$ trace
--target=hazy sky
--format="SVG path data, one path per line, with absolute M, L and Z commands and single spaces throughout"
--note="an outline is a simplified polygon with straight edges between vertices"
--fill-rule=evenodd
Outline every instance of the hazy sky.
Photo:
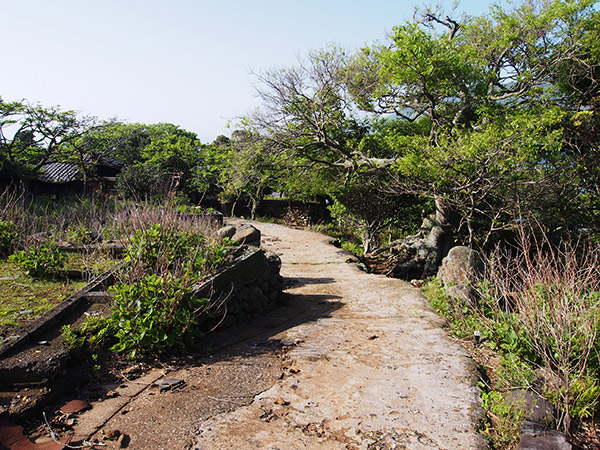
M 197 133 L 203 143 L 211 142 L 220 134 L 230 135 L 227 123 L 258 105 L 254 90 L 255 78 L 250 72 L 293 65 L 298 57 L 333 42 L 349 50 L 378 41 L 385 41 L 386 33 L 412 16 L 415 5 L 423 5 L 423 1 L 383 0 L 165 0 L 0 0 L 0 29 L 2 33 L 0 76 L 0 96 L 6 101 L 25 99 L 47 106 L 60 105 L 62 109 L 75 110 L 104 119 L 115 117 L 128 122 L 170 122 Z M 487 11 L 493 0 L 461 0 L 457 10 L 477 15 Z M 453 1 L 445 0 L 442 4 L 451 6 Z

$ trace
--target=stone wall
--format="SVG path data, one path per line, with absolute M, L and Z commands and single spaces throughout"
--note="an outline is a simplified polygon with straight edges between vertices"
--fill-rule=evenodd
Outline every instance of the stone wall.
M 282 302 L 283 279 L 280 275 L 281 260 L 276 254 L 251 246 L 245 246 L 238 250 L 239 254 L 232 262 L 208 280 L 194 286 L 192 290 L 193 296 L 211 298 L 210 317 L 206 317 L 202 327 L 207 331 L 217 326 L 222 327 L 231 325 L 274 309 Z

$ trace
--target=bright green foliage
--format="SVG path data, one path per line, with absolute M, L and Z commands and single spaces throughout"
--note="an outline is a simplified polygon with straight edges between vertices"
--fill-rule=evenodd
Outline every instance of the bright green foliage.
M 19 236 L 17 228 L 13 222 L 7 221 L 0 221 L 0 256 L 5 256 L 12 253 L 15 250 Z
M 388 42 L 363 49 L 351 56 L 333 47 L 311 53 L 295 67 L 266 72 L 259 76 L 263 108 L 246 120 L 247 129 L 265 139 L 261 151 L 271 152 L 286 169 L 284 186 L 309 179 L 306 185 L 342 202 L 347 212 L 353 208 L 344 199 L 352 198 L 354 186 L 362 184 L 382 195 L 410 195 L 430 198 L 459 237 L 471 245 L 486 248 L 514 231 L 515 216 L 535 217 L 557 233 L 597 230 L 600 208 L 596 103 L 599 85 L 598 15 L 591 0 L 564 1 L 549 0 L 494 7 L 488 15 L 453 18 L 439 11 L 426 11 L 412 21 L 394 28 Z M 386 179 L 386 183 L 373 186 L 373 178 Z M 257 164 L 255 178 L 264 173 Z M 382 222 L 394 219 L 389 215 Z
M 88 321 L 80 330 L 63 329 L 63 337 L 70 346 L 87 346 L 92 349 L 109 346 L 113 352 L 128 354 L 132 358 L 140 354 L 157 354 L 170 350 L 182 351 L 202 333 L 200 326 L 207 316 L 210 303 L 208 298 L 195 298 L 190 291 L 191 287 L 224 263 L 229 253 L 229 241 L 225 241 L 220 245 L 209 245 L 203 235 L 193 231 L 178 230 L 174 227 L 164 228 L 158 223 L 143 231 L 136 232 L 126 253 L 125 260 L 129 262 L 129 268 L 120 282 L 110 288 L 115 293 L 112 315 L 106 319 Z
M 481 430 L 488 438 L 492 447 L 500 449 L 509 448 L 513 448 L 519 443 L 521 426 L 525 418 L 525 408 L 517 402 L 507 400 L 502 393 L 493 390 L 481 394 L 482 407 L 488 412 L 488 419 L 482 425 Z
M 59 270 L 63 268 L 66 261 L 66 257 L 58 248 L 56 242 L 52 241 L 47 241 L 42 244 L 31 246 L 25 250 L 18 251 L 9 257 L 9 260 L 17 264 L 24 270 L 26 274 L 36 278 L 52 277 L 57 275 Z
M 513 218 L 521 214 L 535 216 L 553 230 L 577 230 L 583 222 L 593 223 L 596 211 L 597 185 L 588 180 L 597 180 L 596 144 L 584 147 L 572 137 L 565 147 L 565 129 L 570 111 L 565 105 L 573 105 L 573 83 L 578 82 L 586 86 L 588 98 L 598 92 L 598 84 L 582 72 L 564 73 L 578 61 L 594 73 L 599 64 L 592 51 L 584 52 L 582 45 L 590 31 L 597 28 L 598 16 L 590 0 L 568 2 L 548 1 L 537 4 L 525 2 L 510 9 L 494 8 L 489 15 L 455 21 L 440 13 L 428 11 L 420 21 L 396 27 L 391 36 L 391 45 L 365 49 L 356 56 L 350 90 L 364 108 L 381 113 L 394 113 L 407 121 L 425 117 L 433 123 L 428 141 L 415 146 L 405 142 L 402 150 L 398 144 L 399 192 L 426 193 L 444 201 L 444 206 L 459 217 L 454 226 L 463 230 L 471 245 L 488 245 L 500 231 L 508 231 L 514 223 Z M 557 87 L 571 83 L 571 91 Z M 573 168 L 586 173 L 579 178 Z M 580 130 L 570 132 L 582 139 Z
M 223 193 L 230 189 L 227 177 L 227 172 L 231 164 L 232 146 L 228 138 L 222 137 L 211 144 L 203 145 L 199 148 L 200 158 L 201 163 L 194 167 L 189 185 L 191 190 L 197 195 L 200 200 L 206 198 L 218 198 L 224 200 L 228 195 L 223 196 Z
M 115 329 L 114 338 L 118 341 L 110 349 L 118 353 L 126 352 L 133 358 L 138 352 L 149 353 L 161 353 L 167 350 L 175 349 L 182 350 L 200 334 L 198 326 L 203 314 L 206 310 L 208 302 L 206 298 L 194 298 L 188 294 L 189 284 L 185 280 L 168 274 L 161 276 L 152 274 L 145 277 L 138 282 L 131 284 L 119 284 L 112 289 L 115 293 L 113 313 L 108 320 L 108 326 Z
M 176 271 L 181 273 L 190 272 L 196 276 L 200 276 L 222 264 L 228 252 L 225 250 L 224 246 L 213 246 L 207 245 L 204 235 L 191 231 L 184 231 L 173 228 L 164 228 L 156 223 L 145 230 L 136 232 L 132 238 L 126 253 L 125 260 L 130 262 L 135 269 L 147 274 L 156 273 L 165 273 L 169 271 Z
M 199 152 L 200 142 L 195 134 L 168 123 L 161 123 L 152 125 L 137 124 L 127 125 L 115 125 L 115 135 L 112 140 L 119 144 L 110 154 L 115 158 L 121 158 L 127 162 L 126 166 L 118 178 L 118 188 L 125 194 L 143 198 L 167 193 L 176 188 L 189 194 L 193 192 L 193 184 L 191 180 L 201 161 Z
M 88 316 L 81 327 L 77 329 L 73 329 L 70 325 L 61 326 L 61 334 L 67 348 L 74 349 L 82 347 L 86 345 L 91 349 L 98 349 L 108 343 L 114 334 L 114 329 L 110 321 L 106 318 L 99 316 Z

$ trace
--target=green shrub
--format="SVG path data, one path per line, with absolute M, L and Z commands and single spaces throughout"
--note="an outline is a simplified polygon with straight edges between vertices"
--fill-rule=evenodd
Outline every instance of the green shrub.
M 488 392 L 483 392 L 481 396 L 482 406 L 487 413 L 487 420 L 483 423 L 482 431 L 488 438 L 493 448 L 514 448 L 517 444 L 520 438 L 520 429 L 525 417 L 525 411 L 524 407 L 513 401 L 506 400 L 504 396 L 498 391 L 490 391 Z
M 126 353 L 133 358 L 139 353 L 160 353 L 173 349 L 182 350 L 200 334 L 199 327 L 202 315 L 207 310 L 208 298 L 195 298 L 189 295 L 189 281 L 179 278 L 175 278 L 170 275 L 160 276 L 152 274 L 145 277 L 139 282 L 131 284 L 120 284 L 111 288 L 115 295 L 113 313 L 108 319 L 108 326 L 113 328 L 116 342 L 110 349 L 118 353 Z
M 58 248 L 56 242 L 52 241 L 48 241 L 40 245 L 34 245 L 25 250 L 19 251 L 10 256 L 9 260 L 16 263 L 27 274 L 35 278 L 44 278 L 56 276 L 59 270 L 63 268 L 67 258 Z
M 202 334 L 199 326 L 202 321 L 208 307 L 209 300 L 205 298 L 194 298 L 189 293 L 189 281 L 169 275 L 162 276 L 148 275 L 138 282 L 130 284 L 121 283 L 108 289 L 115 293 L 112 315 L 107 318 L 97 317 L 88 317 L 80 329 L 74 329 L 68 325 L 61 328 L 63 340 L 68 348 L 78 348 L 85 347 L 93 351 L 103 348 L 109 347 L 112 352 L 125 354 L 131 358 L 145 354 L 158 354 L 168 351 L 182 351 Z
M 15 250 L 18 241 L 19 235 L 16 225 L 12 222 L 8 221 L 0 221 L 0 256 L 5 256 L 11 254 Z
M 112 323 L 106 318 L 99 316 L 88 316 L 81 327 L 77 329 L 73 329 L 70 325 L 66 325 L 61 328 L 61 334 L 66 347 L 72 349 L 86 346 L 93 350 L 97 349 L 107 344 L 112 344 L 114 341 L 114 328 Z

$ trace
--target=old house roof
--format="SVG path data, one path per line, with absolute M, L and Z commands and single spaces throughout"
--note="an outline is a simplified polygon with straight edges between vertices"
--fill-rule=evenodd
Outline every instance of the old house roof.
M 84 177 L 81 171 L 75 163 L 61 162 L 45 163 L 40 169 L 40 174 L 38 178 L 39 180 L 50 183 L 65 183 L 80 180 Z
M 40 169 L 37 179 L 44 182 L 57 184 L 83 180 L 83 173 L 79 165 L 71 162 L 51 162 L 43 165 Z M 98 157 L 94 160 L 92 156 L 86 155 L 84 158 L 84 164 L 94 164 L 97 170 L 101 167 L 108 167 L 120 171 L 124 164 L 116 159 L 102 156 Z M 106 179 L 115 177 L 109 177 L 105 175 L 101 177 Z

